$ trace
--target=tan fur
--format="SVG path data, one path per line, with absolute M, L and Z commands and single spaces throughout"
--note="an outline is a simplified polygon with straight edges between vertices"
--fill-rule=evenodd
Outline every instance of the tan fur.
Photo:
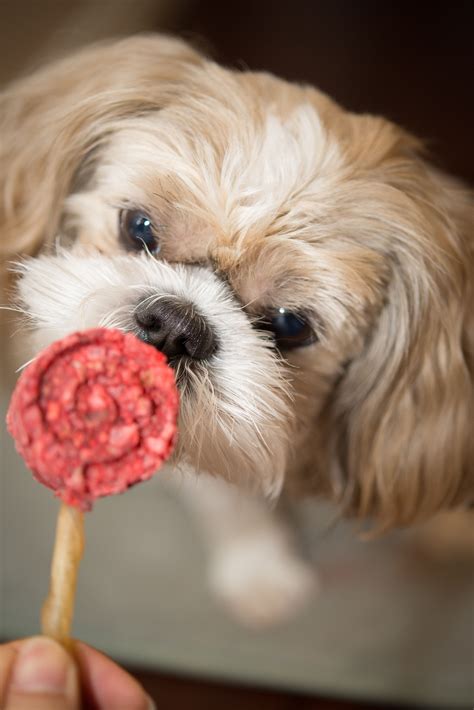
M 176 92 L 184 74 L 191 66 L 203 64 L 203 60 L 189 47 L 178 40 L 162 37 L 158 43 L 152 36 L 135 39 L 99 44 L 14 83 L 0 95 L 0 190 L 2 197 L 0 204 L 0 222 L 2 226 L 2 253 L 33 252 L 54 234 L 57 227 L 63 200 L 72 189 L 80 168 L 86 170 L 88 161 L 104 140 L 116 121 L 126 116 L 161 108 Z
M 474 497 L 473 404 L 474 350 L 474 300 L 473 193 L 427 164 L 418 141 L 384 119 L 350 114 L 313 88 L 290 85 L 269 75 L 232 72 L 211 63 L 177 40 L 149 36 L 97 46 L 13 84 L 0 97 L 0 208 L 1 248 L 4 259 L 19 253 L 36 253 L 41 246 L 52 243 L 59 232 L 73 234 L 79 243 L 105 254 L 117 253 L 114 206 L 125 198 L 151 209 L 162 229 L 162 255 L 168 262 L 209 263 L 224 277 L 252 318 L 269 306 L 313 307 L 320 343 L 288 354 L 285 377 L 291 382 L 296 423 L 285 488 L 304 494 L 322 493 L 340 501 L 348 514 L 373 517 L 381 528 L 403 525 L 445 509 L 471 503 Z M 133 150 L 151 161 L 141 173 L 133 161 Z M 287 151 L 280 167 L 270 140 Z M 174 157 L 184 168 L 173 175 Z M 240 190 L 236 186 L 243 175 L 247 181 Z

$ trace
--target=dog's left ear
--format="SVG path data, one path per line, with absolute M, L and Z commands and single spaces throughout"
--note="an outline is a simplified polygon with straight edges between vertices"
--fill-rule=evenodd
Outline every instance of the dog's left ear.
M 64 199 L 94 160 L 98 150 L 123 117 L 160 109 L 180 93 L 194 66 L 202 64 L 205 60 L 189 46 L 180 40 L 158 35 L 143 35 L 116 41 L 108 41 L 85 49 L 14 83 L 0 94 L 0 253 L 4 259 L 19 253 L 33 253 L 45 242 L 54 240 Z
M 391 275 L 386 302 L 361 354 L 350 365 L 336 395 L 333 431 L 339 432 L 335 447 L 343 479 L 342 496 L 349 510 L 356 515 L 373 517 L 381 528 L 407 524 L 446 508 L 472 503 L 474 496 L 474 216 L 472 193 L 427 164 L 416 152 L 413 140 L 405 144 L 402 133 L 396 153 L 379 167 L 376 184 L 380 184 L 380 201 L 376 211 L 381 233 L 386 235 Z M 371 206 L 376 205 L 377 190 L 375 186 Z

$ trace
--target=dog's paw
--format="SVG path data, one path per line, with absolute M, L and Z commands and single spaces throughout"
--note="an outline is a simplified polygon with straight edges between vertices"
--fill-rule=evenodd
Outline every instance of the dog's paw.
M 280 540 L 266 537 L 260 539 L 250 538 L 233 542 L 221 549 L 212 562 L 210 572 L 210 581 L 211 587 L 216 596 L 236 620 L 248 627 L 259 628 L 281 623 L 293 617 L 315 593 L 318 585 L 315 571 L 294 553 L 288 545 Z

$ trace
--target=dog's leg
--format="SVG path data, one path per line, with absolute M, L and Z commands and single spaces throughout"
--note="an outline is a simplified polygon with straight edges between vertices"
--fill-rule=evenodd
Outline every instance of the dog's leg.
M 216 596 L 241 623 L 254 627 L 270 625 L 287 619 L 294 615 L 315 591 L 317 585 L 315 571 L 298 553 L 289 526 L 260 498 L 252 497 L 222 480 L 202 474 L 185 473 L 179 484 L 180 491 L 203 533 L 209 554 L 209 579 L 211 587 Z

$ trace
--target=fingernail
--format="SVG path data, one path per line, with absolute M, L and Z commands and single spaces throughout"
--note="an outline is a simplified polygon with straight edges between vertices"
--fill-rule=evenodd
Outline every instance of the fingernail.
M 147 708 L 147 710 L 157 710 L 156 704 L 155 703 L 152 698 L 148 695 L 146 695 L 147 703 L 148 703 Z
M 43 693 L 58 694 L 65 693 L 70 684 L 70 676 L 74 671 L 71 660 L 64 649 L 57 642 L 45 637 L 34 637 L 21 644 L 14 664 L 10 686 L 14 690 L 26 693 Z

